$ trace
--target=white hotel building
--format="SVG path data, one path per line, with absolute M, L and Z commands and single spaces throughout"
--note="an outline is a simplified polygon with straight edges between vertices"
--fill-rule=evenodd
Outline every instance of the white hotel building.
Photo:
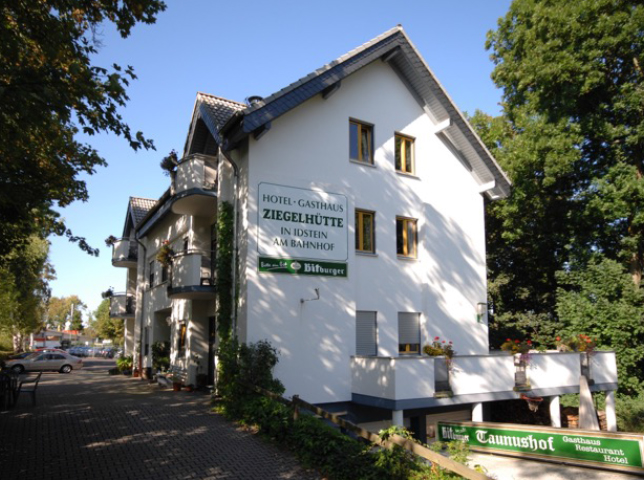
M 212 270 L 218 247 L 215 224 L 218 208 L 224 200 L 235 205 L 237 262 L 235 271 L 238 301 L 235 317 L 236 332 L 241 342 L 267 340 L 281 352 L 276 372 L 290 394 L 347 414 L 349 419 L 374 427 L 373 422 L 405 423 L 420 433 L 437 419 L 483 420 L 486 403 L 517 398 L 514 357 L 490 351 L 488 342 L 484 203 L 509 196 L 511 183 L 426 64 L 401 27 L 396 27 L 266 98 L 251 97 L 246 104 L 198 93 L 183 154 L 170 188 L 157 200 L 131 198 L 122 239 L 114 245 L 113 264 L 129 269 L 126 292 L 113 298 L 113 316 L 125 318 L 128 349 L 142 368 L 151 367 L 151 344 L 158 341 L 171 341 L 173 366 L 186 372 L 188 383 L 194 383 L 198 372 L 214 379 L 217 279 Z M 582 367 L 578 353 L 535 353 L 527 372 L 531 395 L 547 398 L 558 424 L 558 395 L 578 392 Z M 608 392 L 609 424 L 614 425 L 613 403 L 617 380 L 614 352 L 600 352 L 591 358 L 592 390 Z M 457 352 L 449 375 L 443 358 L 422 355 L 422 347 L 437 337 L 452 341 Z M 176 253 L 170 268 L 163 268 L 154 258 L 165 240 Z

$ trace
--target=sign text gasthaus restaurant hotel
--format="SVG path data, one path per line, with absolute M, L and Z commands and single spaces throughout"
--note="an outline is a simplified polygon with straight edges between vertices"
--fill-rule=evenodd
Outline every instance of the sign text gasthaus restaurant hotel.
M 258 238 L 259 272 L 347 277 L 348 243 L 348 215 L 347 198 L 343 195 L 260 182 L 258 190 Z
M 467 442 L 472 450 L 547 460 L 573 464 L 588 465 L 610 469 L 633 471 L 644 474 L 643 455 L 644 436 L 639 435 L 605 432 L 597 432 L 516 425 L 488 423 L 456 422 L 438 422 L 439 441 L 461 440 Z

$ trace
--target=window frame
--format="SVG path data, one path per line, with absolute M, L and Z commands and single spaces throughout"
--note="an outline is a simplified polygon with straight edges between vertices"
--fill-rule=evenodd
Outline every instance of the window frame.
M 398 355 L 420 355 L 421 351 L 420 345 L 422 340 L 421 337 L 421 312 L 398 312 L 397 318 L 398 322 Z M 401 314 L 414 315 L 417 320 L 417 337 L 418 343 L 400 343 L 400 328 Z
M 153 260 L 149 262 L 149 287 L 150 289 L 154 287 L 155 273 L 155 261 Z
M 350 161 L 365 165 L 374 166 L 374 125 L 363 121 L 352 118 L 349 118 L 349 157 Z M 357 154 L 357 158 L 352 157 L 352 125 L 356 125 L 357 129 L 356 138 Z M 365 158 L 362 146 L 362 134 L 363 128 L 368 134 L 368 140 L 367 145 L 369 150 L 367 158 Z
M 167 282 L 169 279 L 169 272 L 170 270 L 168 265 L 163 265 L 162 263 L 161 270 L 161 277 L 160 282 L 161 284 Z
M 396 172 L 408 175 L 416 175 L 415 160 L 415 138 L 401 133 L 395 132 L 394 139 L 394 164 Z M 407 169 L 405 154 L 408 149 L 406 143 L 409 142 L 409 147 L 411 150 L 411 169 L 409 172 Z M 400 144 L 402 148 L 399 153 L 398 144 L 398 140 L 400 140 Z M 398 160 L 400 157 L 400 167 L 398 164 Z
M 375 232 L 376 224 L 376 212 L 374 211 L 356 208 L 354 217 L 355 237 L 355 251 L 360 254 L 375 255 L 376 253 L 376 236 Z M 370 250 L 362 248 L 364 245 L 364 227 L 363 219 L 365 215 L 371 216 L 371 248 Z
M 401 258 L 416 259 L 418 256 L 418 219 L 402 216 L 396 216 L 396 252 L 398 257 Z M 413 224 L 413 252 L 409 252 L 408 224 Z M 398 248 L 399 244 L 398 233 L 398 223 L 403 222 L 402 233 L 403 237 L 402 240 L 403 252 L 401 253 Z
M 178 325 L 177 338 L 177 350 L 180 354 L 185 353 L 186 348 L 187 332 L 187 323 L 182 323 Z
M 358 356 L 378 356 L 378 312 L 371 310 L 356 310 L 355 319 L 356 337 L 355 354 Z M 358 334 L 360 333 L 359 316 L 361 314 L 373 314 L 373 332 L 373 353 L 365 354 L 367 353 L 358 353 L 360 343 Z

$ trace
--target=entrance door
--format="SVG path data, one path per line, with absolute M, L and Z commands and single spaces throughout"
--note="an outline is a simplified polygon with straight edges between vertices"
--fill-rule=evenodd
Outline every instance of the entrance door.
M 208 385 L 215 385 L 215 362 L 216 340 L 216 320 L 214 316 L 208 318 L 209 322 L 208 351 Z

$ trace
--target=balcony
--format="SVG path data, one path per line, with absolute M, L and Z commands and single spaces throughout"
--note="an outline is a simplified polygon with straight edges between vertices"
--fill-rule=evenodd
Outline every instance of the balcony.
M 590 367 L 585 368 L 586 354 L 574 353 L 545 352 L 531 354 L 529 363 L 525 370 L 525 378 L 520 373 L 513 356 L 505 354 L 454 356 L 447 385 L 445 381 L 443 357 L 415 356 L 385 357 L 355 356 L 351 358 L 352 384 L 353 401 L 360 404 L 398 410 L 501 400 L 516 399 L 519 391 L 529 390 L 533 396 L 550 396 L 568 393 L 578 393 L 582 368 L 590 374 L 589 383 L 592 391 L 613 390 L 617 389 L 617 374 L 615 352 L 598 352 L 587 358 Z
M 112 246 L 113 247 L 112 254 L 112 265 L 118 267 L 123 267 L 134 268 L 137 266 L 138 254 L 138 246 L 137 242 L 128 238 L 122 238 L 115 241 Z
M 174 299 L 213 299 L 216 291 L 213 275 L 213 271 L 210 257 L 195 251 L 190 251 L 186 252 L 181 252 L 175 255 L 173 260 L 170 286 L 168 288 L 168 295 Z
M 135 299 L 133 295 L 128 295 L 124 293 L 115 293 L 110 299 L 110 318 L 134 318 L 135 310 Z
M 216 204 L 217 172 L 216 158 L 195 154 L 183 159 L 177 168 L 174 181 L 174 196 L 172 210 L 175 214 L 198 216 L 215 216 Z

